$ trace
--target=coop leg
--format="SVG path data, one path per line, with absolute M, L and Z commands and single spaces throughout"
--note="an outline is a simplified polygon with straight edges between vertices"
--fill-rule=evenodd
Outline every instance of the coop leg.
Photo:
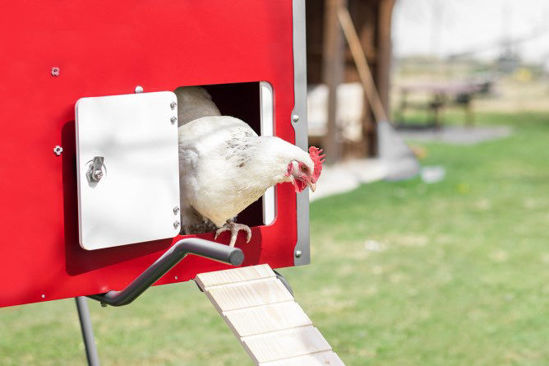
M 96 347 L 94 337 L 90 315 L 86 297 L 81 296 L 75 298 L 78 313 L 82 334 L 83 339 L 85 347 L 87 360 L 89 366 L 98 366 L 100 365 Z

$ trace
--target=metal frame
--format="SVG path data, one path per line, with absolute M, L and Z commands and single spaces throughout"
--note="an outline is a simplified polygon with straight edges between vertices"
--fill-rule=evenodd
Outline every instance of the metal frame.
M 294 71 L 294 107 L 291 118 L 295 132 L 296 140 L 296 145 L 307 151 L 308 147 L 307 102 L 307 82 L 306 59 L 306 31 L 305 0 L 293 0 L 293 49 Z M 297 242 L 294 251 L 294 265 L 304 265 L 310 263 L 309 203 L 309 190 L 307 189 L 302 192 L 297 194 Z
M 274 97 L 272 85 L 266 81 L 259 81 L 260 95 L 260 120 L 261 136 L 274 136 Z M 263 195 L 263 225 L 272 225 L 276 217 L 276 191 L 275 187 L 269 187 Z

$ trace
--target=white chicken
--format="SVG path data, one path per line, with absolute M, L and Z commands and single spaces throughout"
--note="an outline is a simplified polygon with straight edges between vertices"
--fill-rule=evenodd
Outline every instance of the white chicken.
M 188 87 L 179 87 L 174 92 L 176 95 L 178 102 L 178 126 L 180 126 L 198 118 L 206 116 L 217 116 L 221 115 L 219 110 L 213 101 L 211 95 L 204 88 L 196 86 L 192 86 Z
M 195 119 L 179 127 L 180 190 L 181 200 L 182 229 L 186 234 L 217 230 L 215 237 L 228 229 L 231 233 L 230 246 L 234 246 L 240 229 L 247 233 L 247 243 L 251 238 L 251 231 L 248 226 L 234 222 L 235 216 L 263 195 L 268 188 L 278 183 L 288 182 L 294 185 L 296 192 L 300 192 L 308 186 L 314 191 L 316 182 L 321 172 L 324 155 L 315 147 L 311 147 L 308 153 L 296 146 L 276 137 L 259 136 L 242 120 L 227 116 L 212 115 Z

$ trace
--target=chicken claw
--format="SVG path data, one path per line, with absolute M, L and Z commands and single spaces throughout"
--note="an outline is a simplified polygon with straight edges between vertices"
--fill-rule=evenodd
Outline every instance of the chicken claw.
M 222 233 L 226 231 L 231 231 L 231 239 L 229 245 L 230 247 L 234 247 L 237 239 L 238 233 L 241 229 L 247 233 L 247 243 L 249 243 L 251 239 L 252 234 L 251 230 L 247 225 L 235 223 L 235 222 L 228 221 L 224 226 L 216 230 L 214 240 Z

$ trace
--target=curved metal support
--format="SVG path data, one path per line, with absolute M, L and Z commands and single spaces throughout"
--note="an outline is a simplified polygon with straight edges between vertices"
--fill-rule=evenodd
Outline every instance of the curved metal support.
M 89 297 L 101 302 L 102 305 L 120 306 L 129 304 L 139 296 L 147 289 L 184 258 L 188 254 L 192 254 L 204 257 L 237 266 L 243 262 L 244 258 L 244 254 L 240 249 L 206 240 L 195 238 L 181 239 L 175 244 L 124 289 L 120 291 L 116 291 L 112 290 L 104 294 L 90 295 Z

